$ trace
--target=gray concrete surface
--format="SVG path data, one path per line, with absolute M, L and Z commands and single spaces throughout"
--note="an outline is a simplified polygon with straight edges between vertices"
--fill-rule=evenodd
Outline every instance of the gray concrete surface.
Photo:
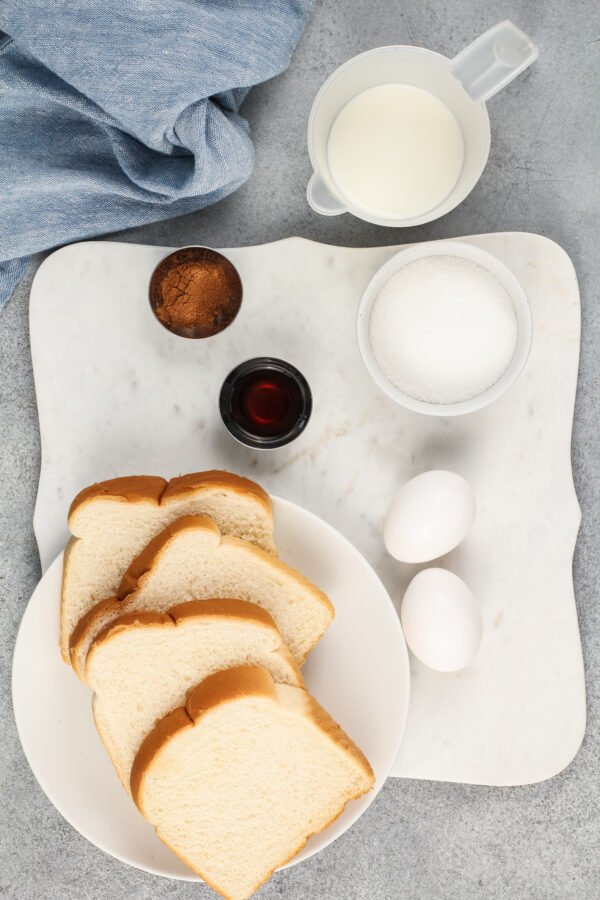
M 255 174 L 240 192 L 208 211 L 114 236 L 119 240 L 175 245 L 193 242 L 222 246 L 263 242 L 295 234 L 336 244 L 371 245 L 499 230 L 524 230 L 545 234 L 562 244 L 573 257 L 580 281 L 583 310 L 582 354 L 573 444 L 574 473 L 584 515 L 574 565 L 588 692 L 588 729 L 580 754 L 566 771 L 546 784 L 516 789 L 497 789 L 419 782 L 389 781 L 371 809 L 349 833 L 317 857 L 274 878 L 259 896 L 266 898 L 337 900 L 464 900 L 483 897 L 498 900 L 586 900 L 600 896 L 600 619 L 598 599 L 600 517 L 599 388 L 600 185 L 600 8 L 596 0 L 508 0 L 504 4 L 467 0 L 444 3 L 328 0 L 319 4 L 288 73 L 254 91 L 244 108 L 254 130 L 257 155 Z M 510 17 L 539 42 L 541 58 L 530 71 L 490 103 L 493 135 L 492 158 L 479 185 L 459 209 L 433 225 L 404 232 L 380 229 L 349 218 L 319 219 L 305 204 L 304 190 L 310 171 L 304 132 L 312 98 L 323 79 L 340 63 L 357 52 L 386 43 L 414 43 L 451 55 L 497 20 Z M 60 817 L 39 788 L 26 763 L 15 732 L 10 701 L 10 661 L 19 620 L 40 573 L 31 524 L 40 457 L 36 409 L 28 342 L 28 279 L 0 317 L 0 593 L 4 626 L 0 639 L 0 896 L 18 900 L 75 900 L 197 898 L 211 896 L 208 888 L 160 880 L 122 865 L 89 844 Z

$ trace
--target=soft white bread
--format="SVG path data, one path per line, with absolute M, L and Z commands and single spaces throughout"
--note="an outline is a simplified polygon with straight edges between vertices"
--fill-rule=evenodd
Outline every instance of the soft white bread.
M 183 517 L 170 525 L 149 543 L 145 549 L 133 562 L 124 576 L 117 597 L 101 601 L 85 615 L 74 630 L 71 640 L 71 661 L 78 674 L 84 679 L 85 660 L 92 640 L 118 616 L 128 612 L 150 611 L 163 612 L 176 603 L 219 597 L 232 597 L 258 604 L 271 615 L 297 662 L 301 664 L 310 650 L 315 646 L 334 617 L 334 610 L 326 595 L 296 571 L 254 545 L 230 536 L 223 536 L 214 521 L 203 517 Z
M 298 853 L 311 835 L 325 828 L 340 815 L 347 803 L 373 788 L 374 776 L 368 761 L 342 730 L 304 689 L 275 684 L 266 670 L 247 666 L 225 670 L 209 677 L 189 694 L 185 708 L 178 708 L 159 722 L 143 743 L 132 766 L 131 792 L 141 812 L 154 825 L 160 838 L 207 883 L 229 900 L 246 900 L 277 869 Z
M 300 671 L 269 614 L 254 604 L 232 598 L 189 602 L 173 607 L 166 613 L 141 612 L 123 615 L 114 622 L 94 641 L 86 659 L 85 680 L 94 691 L 93 708 L 97 729 L 123 784 L 128 791 L 133 760 L 143 741 L 158 720 L 185 702 L 188 691 L 208 676 L 222 669 L 247 664 L 263 667 L 270 672 L 275 682 L 303 686 Z
M 211 517 L 223 532 L 254 543 L 271 553 L 275 552 L 273 537 L 273 519 L 270 498 L 258 485 L 247 479 L 222 471 L 210 471 L 186 475 L 166 482 L 162 477 L 136 476 L 118 478 L 96 484 L 83 490 L 72 503 L 69 514 L 69 526 L 73 536 L 65 555 L 61 609 L 61 649 L 65 661 L 69 661 L 69 641 L 73 630 L 81 618 L 96 602 L 115 593 L 129 564 L 163 528 L 180 517 L 190 515 L 205 515 Z

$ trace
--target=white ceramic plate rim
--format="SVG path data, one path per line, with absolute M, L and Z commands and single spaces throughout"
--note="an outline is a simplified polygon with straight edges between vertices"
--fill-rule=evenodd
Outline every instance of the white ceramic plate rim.
M 508 267 L 492 254 L 465 241 L 449 240 L 422 243 L 410 246 L 400 251 L 385 263 L 375 274 L 365 289 L 359 305 L 357 321 L 357 335 L 360 353 L 367 370 L 380 389 L 399 404 L 411 410 L 429 415 L 450 417 L 474 412 L 486 406 L 498 398 L 514 383 L 526 364 L 531 349 L 533 333 L 532 315 L 527 297 L 520 283 Z M 473 261 L 489 271 L 503 286 L 511 298 L 517 317 L 518 326 L 517 345 L 511 361 L 501 377 L 487 390 L 475 397 L 452 404 L 435 404 L 419 400 L 403 392 L 390 382 L 379 366 L 372 350 L 369 333 L 371 312 L 378 293 L 391 276 L 405 266 L 419 259 L 432 256 L 454 256 Z
M 292 502 L 272 496 L 276 520 L 278 509 L 284 509 L 291 514 L 316 523 L 329 532 L 334 541 L 345 545 L 363 571 L 368 572 L 373 584 L 373 589 L 378 591 L 382 608 L 386 610 L 387 628 L 396 638 L 396 646 L 401 683 L 397 685 L 401 715 L 397 723 L 396 740 L 387 752 L 385 765 L 378 767 L 376 785 L 370 793 L 349 804 L 342 822 L 339 818 L 323 832 L 311 839 L 305 848 L 283 868 L 287 868 L 307 859 L 324 849 L 349 829 L 374 801 L 390 772 L 397 755 L 406 726 L 410 697 L 410 668 L 408 654 L 399 618 L 390 597 L 380 579 L 367 561 L 351 542 L 328 523 L 314 514 Z M 56 568 L 62 569 L 62 551 L 48 568 L 36 588 L 24 612 L 15 643 L 12 670 L 12 694 L 14 714 L 18 733 L 25 755 L 35 777 L 43 791 L 57 810 L 75 830 L 101 850 L 125 863 L 154 875 L 185 881 L 201 881 L 193 872 L 179 874 L 165 871 L 158 866 L 149 865 L 118 851 L 93 835 L 93 829 L 80 827 L 75 821 L 77 817 L 65 811 L 65 804 L 60 796 L 48 782 L 35 763 L 33 749 L 24 738 L 24 724 L 27 718 L 21 700 L 22 680 L 21 669 L 29 638 L 29 619 L 36 594 L 42 590 L 45 579 L 55 574 Z

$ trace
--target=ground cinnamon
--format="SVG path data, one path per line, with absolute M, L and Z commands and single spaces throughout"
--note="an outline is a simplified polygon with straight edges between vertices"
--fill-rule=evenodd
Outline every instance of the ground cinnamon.
M 155 315 L 166 328 L 181 336 L 191 338 L 205 338 L 216 334 L 228 327 L 238 313 L 242 298 L 242 287 L 238 272 L 226 257 L 214 250 L 200 247 L 188 247 L 174 252 L 163 259 L 154 271 L 150 284 L 150 302 Z

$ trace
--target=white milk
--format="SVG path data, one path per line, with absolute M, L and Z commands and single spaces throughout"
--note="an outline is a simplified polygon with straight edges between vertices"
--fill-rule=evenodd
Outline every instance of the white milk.
M 462 171 L 464 152 L 462 132 L 454 116 L 442 101 L 427 91 L 410 85 L 398 84 L 383 84 L 360 93 L 346 104 L 336 118 L 329 134 L 327 150 L 329 170 L 340 194 L 351 204 L 373 215 L 407 218 L 419 216 L 438 206 L 453 189 Z

